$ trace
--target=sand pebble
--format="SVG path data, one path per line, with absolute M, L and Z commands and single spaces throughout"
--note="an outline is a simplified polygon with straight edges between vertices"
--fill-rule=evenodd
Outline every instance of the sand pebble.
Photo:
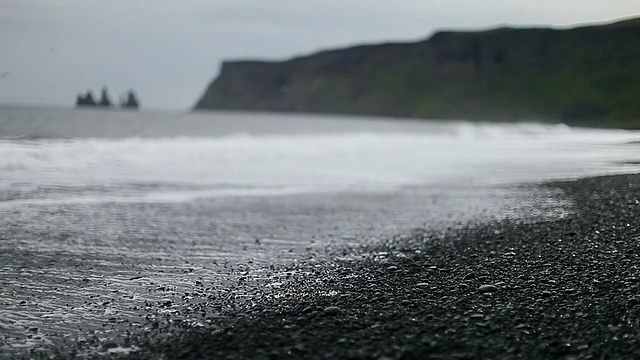
M 482 285 L 479 287 L 479 291 L 484 292 L 492 292 L 497 290 L 497 288 L 496 286 L 487 284 L 488 285 Z
M 103 344 L 102 347 L 104 350 L 108 350 L 110 349 L 117 348 L 118 346 L 118 344 L 110 341 Z
M 323 310 L 325 314 L 333 315 L 336 314 L 340 313 L 342 310 L 338 307 L 334 306 L 331 306 L 327 307 Z

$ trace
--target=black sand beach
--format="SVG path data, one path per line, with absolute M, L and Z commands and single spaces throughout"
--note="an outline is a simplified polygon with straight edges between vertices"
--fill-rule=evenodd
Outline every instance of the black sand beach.
M 57 357 L 68 358 L 75 356 L 186 359 L 372 358 L 377 359 L 568 358 L 637 358 L 640 354 L 640 271 L 637 261 L 640 251 L 638 213 L 640 209 L 640 175 L 621 175 L 542 185 L 561 190 L 573 204 L 570 213 L 560 219 L 523 223 L 508 220 L 436 233 L 418 229 L 408 235 L 371 248 L 353 249 L 349 257 L 311 266 L 298 265 L 272 271 L 282 275 L 282 282 L 270 286 L 243 279 L 223 293 L 199 292 L 185 295 L 183 303 L 148 304 L 144 330 L 128 332 L 124 324 L 117 340 L 89 339 L 71 348 L 58 350 Z M 125 354 L 133 346 L 139 350 Z

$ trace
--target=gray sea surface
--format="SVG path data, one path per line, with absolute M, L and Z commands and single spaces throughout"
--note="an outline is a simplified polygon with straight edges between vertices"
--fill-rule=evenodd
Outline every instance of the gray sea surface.
M 28 354 L 30 350 L 54 347 L 92 335 L 113 336 L 114 324 L 125 324 L 133 331 L 142 324 L 147 304 L 178 301 L 195 292 L 214 294 L 249 276 L 265 286 L 279 286 L 278 268 L 290 263 L 311 266 L 348 254 L 350 250 L 417 229 L 432 231 L 505 218 L 524 221 L 565 216 L 572 206 L 560 194 L 534 185 L 542 181 L 638 171 L 638 133 L 634 131 L 575 129 L 560 125 L 518 124 L 483 124 L 352 117 L 243 113 L 160 114 L 110 111 L 13 108 L 0 108 L 0 356 Z

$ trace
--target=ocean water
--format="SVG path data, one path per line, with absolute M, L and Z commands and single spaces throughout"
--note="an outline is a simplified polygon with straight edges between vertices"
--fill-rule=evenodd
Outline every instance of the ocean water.
M 234 113 L 176 115 L 114 112 L 19 109 L 0 109 L 0 198 L 6 207 L 22 204 L 130 201 L 182 201 L 221 196 L 240 196 L 351 191 L 384 191 L 409 186 L 459 184 L 470 185 L 498 184 L 572 178 L 595 174 L 628 171 L 633 165 L 620 163 L 634 160 L 638 133 L 629 131 L 574 129 L 561 125 L 518 124 L 512 125 L 403 121 L 391 121 L 378 119 Z
M 314 264 L 335 255 L 336 249 L 374 242 L 418 228 L 439 229 L 471 222 L 511 217 L 526 220 L 564 215 L 571 208 L 560 195 L 532 185 L 544 181 L 638 171 L 638 131 L 569 128 L 563 125 L 519 124 L 480 124 L 461 121 L 446 122 L 352 117 L 226 112 L 182 114 L 141 113 L 110 111 L 14 108 L 0 108 L 0 355 L 51 347 L 92 334 L 118 336 L 112 324 L 126 322 L 129 327 L 142 326 L 143 303 L 178 299 L 182 294 L 206 289 L 210 293 L 224 291 L 225 285 L 249 274 L 259 279 L 265 268 L 294 263 Z M 264 278 L 265 282 L 279 283 L 278 278 Z

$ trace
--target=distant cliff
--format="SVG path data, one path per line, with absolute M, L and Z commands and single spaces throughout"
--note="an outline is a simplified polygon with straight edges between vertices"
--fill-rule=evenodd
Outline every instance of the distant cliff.
M 226 109 L 359 114 L 426 118 L 513 121 L 530 120 L 556 122 L 561 121 L 570 124 L 640 128 L 640 18 L 607 25 L 562 30 L 538 28 L 528 29 L 503 28 L 479 32 L 438 32 L 426 41 L 360 46 L 322 52 L 281 62 L 249 61 L 224 62 L 220 73 L 197 103 L 194 109 Z

